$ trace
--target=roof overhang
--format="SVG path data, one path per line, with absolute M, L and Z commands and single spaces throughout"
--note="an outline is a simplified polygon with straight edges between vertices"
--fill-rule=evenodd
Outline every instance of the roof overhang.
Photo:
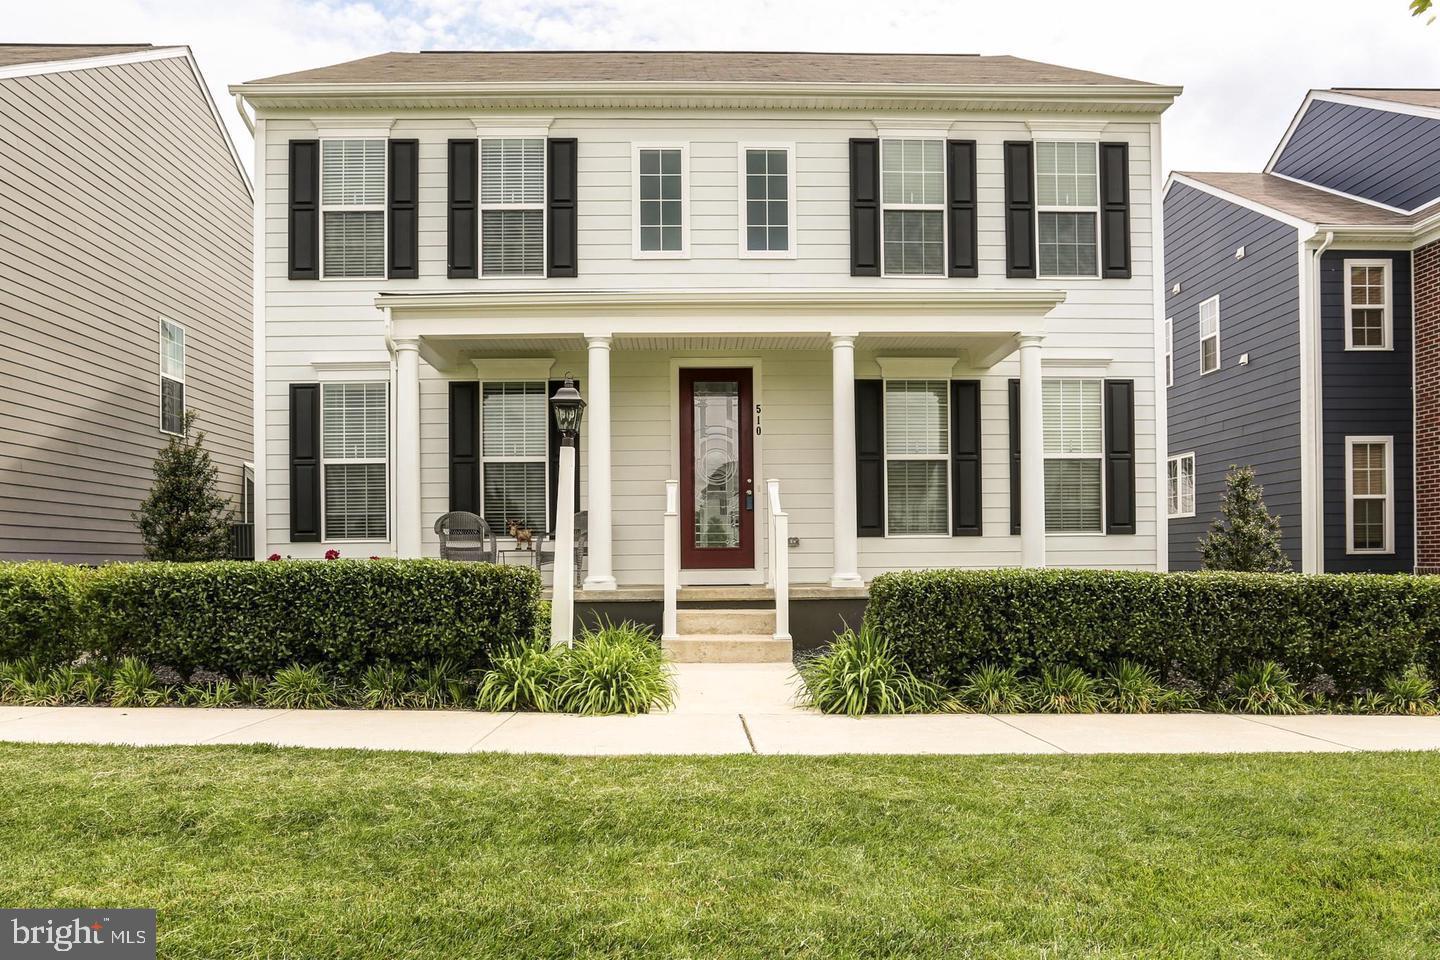
M 1167 109 L 1183 88 L 1145 84 L 1067 84 L 995 85 L 737 82 L 568 81 L 562 82 L 500 83 L 254 83 L 231 85 L 230 91 L 245 98 L 257 111 L 440 109 L 529 110 L 544 109 L 768 109 L 903 110 L 907 111 L 946 110 L 1041 110 L 1157 114 Z

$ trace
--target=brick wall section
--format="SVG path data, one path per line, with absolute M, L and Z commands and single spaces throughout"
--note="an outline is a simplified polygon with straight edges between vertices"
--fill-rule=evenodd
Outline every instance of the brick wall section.
M 1414 256 L 1415 397 L 1417 573 L 1440 573 L 1440 240 L 1415 250 Z

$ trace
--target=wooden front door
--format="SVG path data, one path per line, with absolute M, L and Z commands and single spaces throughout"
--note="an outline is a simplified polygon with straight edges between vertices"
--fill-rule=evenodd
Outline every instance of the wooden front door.
M 755 499 L 758 491 L 753 470 L 753 427 L 752 372 L 749 368 L 685 369 L 679 371 L 679 409 L 681 564 L 686 569 L 747 569 L 755 567 L 754 542 Z

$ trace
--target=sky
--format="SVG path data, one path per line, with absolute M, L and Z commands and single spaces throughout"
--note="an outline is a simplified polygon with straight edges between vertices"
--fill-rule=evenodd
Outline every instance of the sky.
M 42 0 L 8 4 L 1 38 L 8 42 L 145 42 L 191 46 L 243 156 L 249 157 L 249 137 L 225 88 L 231 83 L 348 60 L 390 50 L 451 49 L 512 49 L 787 50 L 1006 54 L 1153 82 L 1183 85 L 1186 91 L 1164 117 L 1164 163 L 1168 170 L 1259 170 L 1309 88 L 1339 86 L 1440 87 L 1440 24 L 1410 17 L 1406 0 L 1213 0 L 1185 3 L 1156 0 L 989 0 L 884 0 L 728 0 L 700 3 L 683 0 L 416 0 L 412 2 L 348 2 L 344 0 Z

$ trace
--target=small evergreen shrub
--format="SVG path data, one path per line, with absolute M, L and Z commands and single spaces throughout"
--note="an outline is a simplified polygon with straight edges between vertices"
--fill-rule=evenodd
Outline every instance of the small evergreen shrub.
M 139 526 L 147 560 L 188 562 L 225 559 L 230 552 L 230 510 L 228 501 L 218 493 L 218 470 L 205 447 L 205 433 L 193 433 L 195 414 L 188 410 L 183 417 L 183 436 L 172 436 L 153 464 L 153 487 L 135 518 Z
M 1270 514 L 1264 502 L 1262 485 L 1257 481 L 1253 468 L 1232 465 L 1226 476 L 1226 492 L 1222 502 L 1222 516 L 1215 519 L 1201 543 L 1202 566 L 1205 570 L 1216 571 L 1284 573 L 1291 570 L 1291 561 L 1281 548 L 1281 529 L 1278 517 Z

